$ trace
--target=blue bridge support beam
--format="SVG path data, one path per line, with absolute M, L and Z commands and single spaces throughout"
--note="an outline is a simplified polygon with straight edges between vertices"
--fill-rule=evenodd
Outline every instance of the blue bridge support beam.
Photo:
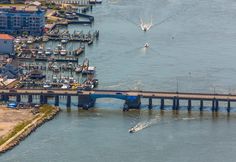
M 33 96 L 32 95 L 28 95 L 28 103 L 32 103 L 33 101 Z

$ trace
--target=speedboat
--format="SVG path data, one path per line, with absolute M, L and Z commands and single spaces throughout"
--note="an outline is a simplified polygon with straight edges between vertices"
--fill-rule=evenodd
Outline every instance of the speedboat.
M 129 133 L 135 133 L 137 131 L 133 128 L 130 128 L 129 131 Z
M 147 43 L 145 43 L 144 47 L 147 48 L 149 47 L 149 44 Z

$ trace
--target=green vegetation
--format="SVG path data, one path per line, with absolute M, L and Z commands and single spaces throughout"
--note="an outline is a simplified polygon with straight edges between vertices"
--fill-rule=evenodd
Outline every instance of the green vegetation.
M 40 114 L 43 114 L 44 117 L 47 117 L 48 115 L 52 115 L 51 114 L 55 108 L 53 106 L 47 105 L 42 105 L 39 110 Z

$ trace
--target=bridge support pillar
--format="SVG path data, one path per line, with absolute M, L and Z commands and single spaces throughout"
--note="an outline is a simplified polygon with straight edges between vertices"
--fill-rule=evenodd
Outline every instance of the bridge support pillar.
M 174 97 L 173 100 L 172 110 L 176 110 L 176 97 Z
M 47 96 L 43 96 L 44 100 L 44 104 L 47 104 L 48 103 L 48 99 Z
M 231 107 L 231 103 L 229 99 L 227 103 L 227 113 L 230 114 Z
M 188 103 L 188 107 L 187 108 L 189 113 L 191 111 L 192 103 L 191 105 L 191 100 L 189 98 Z
M 40 104 L 44 104 L 44 97 L 41 93 L 40 98 Z
M 57 106 L 59 106 L 59 96 L 57 96 L 59 95 L 55 96 L 55 101 L 54 105 Z
M 66 103 L 67 107 L 71 107 L 71 96 L 69 94 L 67 97 L 67 105 Z
M 200 111 L 202 112 L 203 111 L 203 107 L 204 105 L 203 100 L 200 100 Z
M 16 101 L 17 103 L 21 102 L 21 96 L 19 95 L 16 96 Z
M 179 108 L 179 98 L 176 98 L 176 109 L 178 112 Z
M 96 101 L 96 99 L 92 98 L 91 95 L 78 95 L 78 107 L 82 107 L 82 108 L 87 110 L 88 109 L 94 106 L 94 105 Z
M 151 109 L 152 109 L 153 105 L 152 104 L 152 98 L 149 98 L 149 103 L 148 108 Z
M 1 99 L 2 101 L 7 102 L 9 101 L 9 96 L 6 94 L 2 94 Z
M 212 102 L 212 112 L 216 111 L 215 110 L 215 99 L 213 99 Z
M 32 95 L 28 95 L 28 103 L 32 103 L 33 99 L 33 96 Z
M 127 96 L 127 98 L 124 105 L 123 111 L 126 111 L 130 109 L 139 109 L 141 104 L 141 101 L 140 96 Z
M 160 110 L 164 110 L 165 103 L 164 102 L 164 98 L 161 98 L 161 99 L 160 103 L 161 101 L 160 106 Z
M 219 101 L 217 100 L 215 100 L 215 112 L 218 112 L 219 108 Z

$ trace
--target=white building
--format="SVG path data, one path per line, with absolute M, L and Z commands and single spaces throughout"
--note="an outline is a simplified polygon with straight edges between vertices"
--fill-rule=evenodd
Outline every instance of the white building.
M 15 53 L 14 50 L 14 37 L 10 35 L 6 34 L 0 34 L 0 55 L 3 54 L 13 55 Z

